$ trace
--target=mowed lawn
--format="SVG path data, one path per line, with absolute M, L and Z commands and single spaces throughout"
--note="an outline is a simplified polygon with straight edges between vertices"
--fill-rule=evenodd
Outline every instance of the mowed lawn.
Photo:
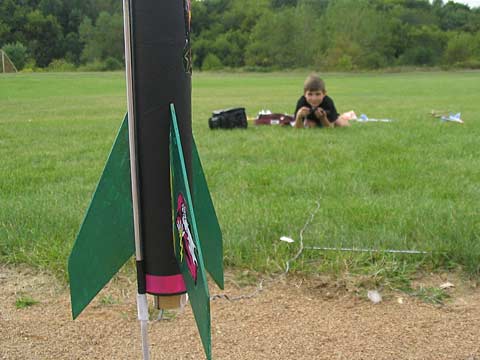
M 341 111 L 353 110 L 371 117 L 394 119 L 391 123 L 355 123 L 347 129 L 298 130 L 273 126 L 250 126 L 247 130 L 211 131 L 207 122 L 212 110 L 242 106 L 252 118 L 262 109 L 291 113 L 301 92 L 306 72 L 264 74 L 232 73 L 195 73 L 193 80 L 193 123 L 194 133 L 224 236 L 226 265 L 277 273 L 299 249 L 300 231 L 313 214 L 313 219 L 304 230 L 303 239 L 306 246 L 410 250 L 428 251 L 428 255 L 366 255 L 306 250 L 292 266 L 296 271 L 333 271 L 346 266 L 352 271 L 371 265 L 402 264 L 413 267 L 446 268 L 458 266 L 473 274 L 480 273 L 480 226 L 479 215 L 480 193 L 480 72 L 424 72 L 389 74 L 325 74 L 327 89 Z M 113 73 L 53 73 L 2 75 L 0 81 L 0 262 L 23 263 L 64 275 L 68 255 L 126 109 L 124 73 Z M 444 123 L 429 114 L 432 109 L 461 112 L 466 124 Z M 291 237 L 297 241 L 290 245 L 279 240 L 282 235 Z

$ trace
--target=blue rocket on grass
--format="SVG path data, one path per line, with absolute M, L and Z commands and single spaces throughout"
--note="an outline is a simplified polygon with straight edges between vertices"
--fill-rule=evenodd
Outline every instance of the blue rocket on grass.
M 211 358 L 210 310 L 208 286 L 205 271 L 209 272 L 219 287 L 223 289 L 223 254 L 221 233 L 193 138 L 191 126 L 191 89 L 190 0 L 124 0 L 125 44 L 128 113 L 123 122 L 90 205 L 80 229 L 68 263 L 73 318 L 76 318 L 135 251 L 136 256 L 138 293 L 138 312 L 141 323 L 144 360 L 149 358 L 147 337 L 148 303 L 146 294 L 154 295 L 160 308 L 168 308 L 170 303 L 179 304 L 179 297 L 188 292 L 207 359 Z

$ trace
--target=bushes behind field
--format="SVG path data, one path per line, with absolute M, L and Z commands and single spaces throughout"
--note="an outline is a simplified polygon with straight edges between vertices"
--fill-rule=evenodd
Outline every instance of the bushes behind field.
M 346 71 L 408 67 L 479 68 L 480 60 L 480 8 L 471 8 L 462 4 L 437 0 L 402 1 L 380 0 L 205 0 L 192 2 L 192 24 L 193 64 L 196 69 L 205 70 L 234 69 L 239 68 L 263 71 L 296 68 L 311 68 Z M 31 1 L 26 4 L 5 0 L 0 3 L 0 46 L 10 57 L 18 69 L 60 71 L 84 70 L 89 71 L 117 70 L 123 68 L 124 58 L 122 4 L 117 1 L 94 0 L 85 2 Z

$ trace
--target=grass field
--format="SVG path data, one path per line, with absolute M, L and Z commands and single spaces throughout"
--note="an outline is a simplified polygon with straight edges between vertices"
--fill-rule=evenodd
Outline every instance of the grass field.
M 433 269 L 461 267 L 471 274 L 480 274 L 480 149 L 478 142 L 480 131 L 480 72 L 325 75 L 328 90 L 340 111 L 354 110 L 372 117 L 389 117 L 395 122 L 356 124 L 347 129 L 299 130 L 269 126 L 230 131 L 210 131 L 206 122 L 212 110 L 243 105 L 251 117 L 262 109 L 291 113 L 301 91 L 305 72 L 267 74 L 195 74 L 193 81 L 193 123 L 194 133 L 224 236 L 226 265 L 270 272 L 279 272 L 298 249 L 299 232 L 319 204 L 315 217 L 303 234 L 305 245 L 386 249 L 414 249 L 432 252 L 426 256 L 409 255 L 355 254 L 306 250 L 292 267 L 299 271 L 344 271 L 383 274 L 403 274 L 422 267 Z M 126 110 L 124 74 L 120 73 L 58 74 L 33 74 L 1 75 L 0 81 L 0 262 L 23 263 L 64 275 L 67 257 L 117 131 Z M 461 111 L 466 125 L 443 123 L 429 115 L 431 109 Z M 278 241 L 284 234 L 298 240 L 291 245 Z

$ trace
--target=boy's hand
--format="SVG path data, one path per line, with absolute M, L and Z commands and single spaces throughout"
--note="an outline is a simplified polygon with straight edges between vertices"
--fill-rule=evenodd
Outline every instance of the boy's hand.
M 302 107 L 297 111 L 295 121 L 294 127 L 297 128 L 303 128 L 304 126 L 304 118 L 306 118 L 310 112 L 310 109 L 307 107 Z
M 301 107 L 297 113 L 299 115 L 303 117 L 309 116 L 308 115 L 310 112 L 312 110 L 307 107 L 302 107 L 302 109 Z
M 316 117 L 320 120 L 321 124 L 325 127 L 331 127 L 334 125 L 330 123 L 327 117 L 327 115 L 325 111 L 321 108 L 317 108 L 315 112 Z
M 326 117 L 327 114 L 326 113 L 323 109 L 319 107 L 319 108 L 316 109 L 315 114 L 316 116 L 319 120 L 325 117 Z

